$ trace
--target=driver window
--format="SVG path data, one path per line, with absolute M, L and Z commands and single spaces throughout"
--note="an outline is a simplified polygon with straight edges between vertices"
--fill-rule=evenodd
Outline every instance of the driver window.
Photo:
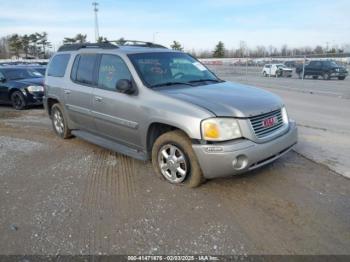
M 126 79 L 131 80 L 131 74 L 129 70 L 123 60 L 119 57 L 115 55 L 102 55 L 99 69 L 98 80 L 98 87 L 103 89 L 115 91 L 117 82 L 121 79 Z

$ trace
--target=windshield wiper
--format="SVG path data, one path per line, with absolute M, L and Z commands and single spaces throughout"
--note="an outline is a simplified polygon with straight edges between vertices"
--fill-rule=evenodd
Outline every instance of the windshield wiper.
M 151 86 L 152 88 L 157 87 L 167 86 L 176 85 L 186 85 L 193 86 L 189 83 L 183 82 L 166 82 L 164 83 L 156 84 Z
M 210 81 L 215 82 L 219 83 L 217 82 L 223 82 L 221 80 L 215 79 L 200 79 L 198 80 L 194 80 L 187 82 L 190 83 L 194 83 L 205 82 Z

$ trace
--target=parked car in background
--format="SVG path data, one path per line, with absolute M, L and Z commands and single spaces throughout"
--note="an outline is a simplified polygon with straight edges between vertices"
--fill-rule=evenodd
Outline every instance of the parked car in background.
M 266 64 L 263 68 L 262 72 L 263 76 L 268 77 L 266 76 L 281 77 L 291 77 L 293 73 L 293 71 L 292 69 L 287 67 L 283 64 Z
M 345 67 L 338 65 L 335 61 L 327 60 L 313 60 L 308 64 L 303 67 L 303 65 L 300 65 L 300 66 L 296 68 L 296 72 L 299 76 L 299 78 L 305 78 L 310 75 L 313 79 L 317 79 L 321 77 L 325 80 L 329 80 L 332 78 L 337 78 L 340 80 L 344 80 L 348 75 L 348 71 Z
M 17 66 L 0 66 L 0 103 L 5 104 L 11 104 L 15 109 L 20 110 L 25 108 L 31 105 L 41 105 L 44 92 L 43 83 L 44 79 L 42 74 L 33 69 L 25 67 Z
M 185 53 L 168 49 L 151 43 L 118 46 L 104 42 L 103 44 L 84 44 L 66 45 L 60 48 L 50 61 L 45 78 L 45 90 L 44 105 L 51 119 L 54 132 L 62 138 L 66 139 L 73 135 L 109 149 L 142 160 L 151 159 L 157 175 L 173 184 L 186 184 L 191 187 L 199 186 L 205 178 L 209 179 L 243 173 L 260 167 L 277 159 L 290 150 L 297 143 L 297 128 L 295 122 L 289 119 L 283 101 L 277 96 L 261 89 L 221 80 L 196 59 Z
M 289 68 L 293 68 L 297 67 L 298 63 L 297 61 L 288 61 L 284 62 L 284 65 Z

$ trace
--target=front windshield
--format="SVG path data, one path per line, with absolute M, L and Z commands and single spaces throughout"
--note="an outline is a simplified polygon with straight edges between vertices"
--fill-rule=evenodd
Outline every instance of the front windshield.
M 338 67 L 339 65 L 334 61 L 327 61 L 328 65 L 334 67 Z
M 280 68 L 286 68 L 286 66 L 282 64 L 278 64 L 277 67 Z
M 40 73 L 34 70 L 25 68 L 12 68 L 10 69 L 4 69 L 3 71 L 5 75 L 6 79 L 11 80 L 15 80 L 33 78 L 39 78 L 44 76 Z
M 129 57 L 136 69 L 147 86 L 151 87 L 155 87 L 167 85 L 178 84 L 194 85 L 205 84 L 209 82 L 219 82 L 220 80 L 204 66 L 199 62 L 190 56 L 184 53 L 168 52 L 163 52 L 159 53 L 148 53 L 130 54 Z

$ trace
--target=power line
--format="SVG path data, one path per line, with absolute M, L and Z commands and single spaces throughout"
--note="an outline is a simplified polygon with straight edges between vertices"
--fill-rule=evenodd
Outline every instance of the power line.
M 97 14 L 99 10 L 98 8 L 97 8 L 99 4 L 97 2 L 93 2 L 92 5 L 94 6 L 95 22 L 95 36 L 96 42 L 98 41 L 99 37 L 99 33 L 98 18 Z

